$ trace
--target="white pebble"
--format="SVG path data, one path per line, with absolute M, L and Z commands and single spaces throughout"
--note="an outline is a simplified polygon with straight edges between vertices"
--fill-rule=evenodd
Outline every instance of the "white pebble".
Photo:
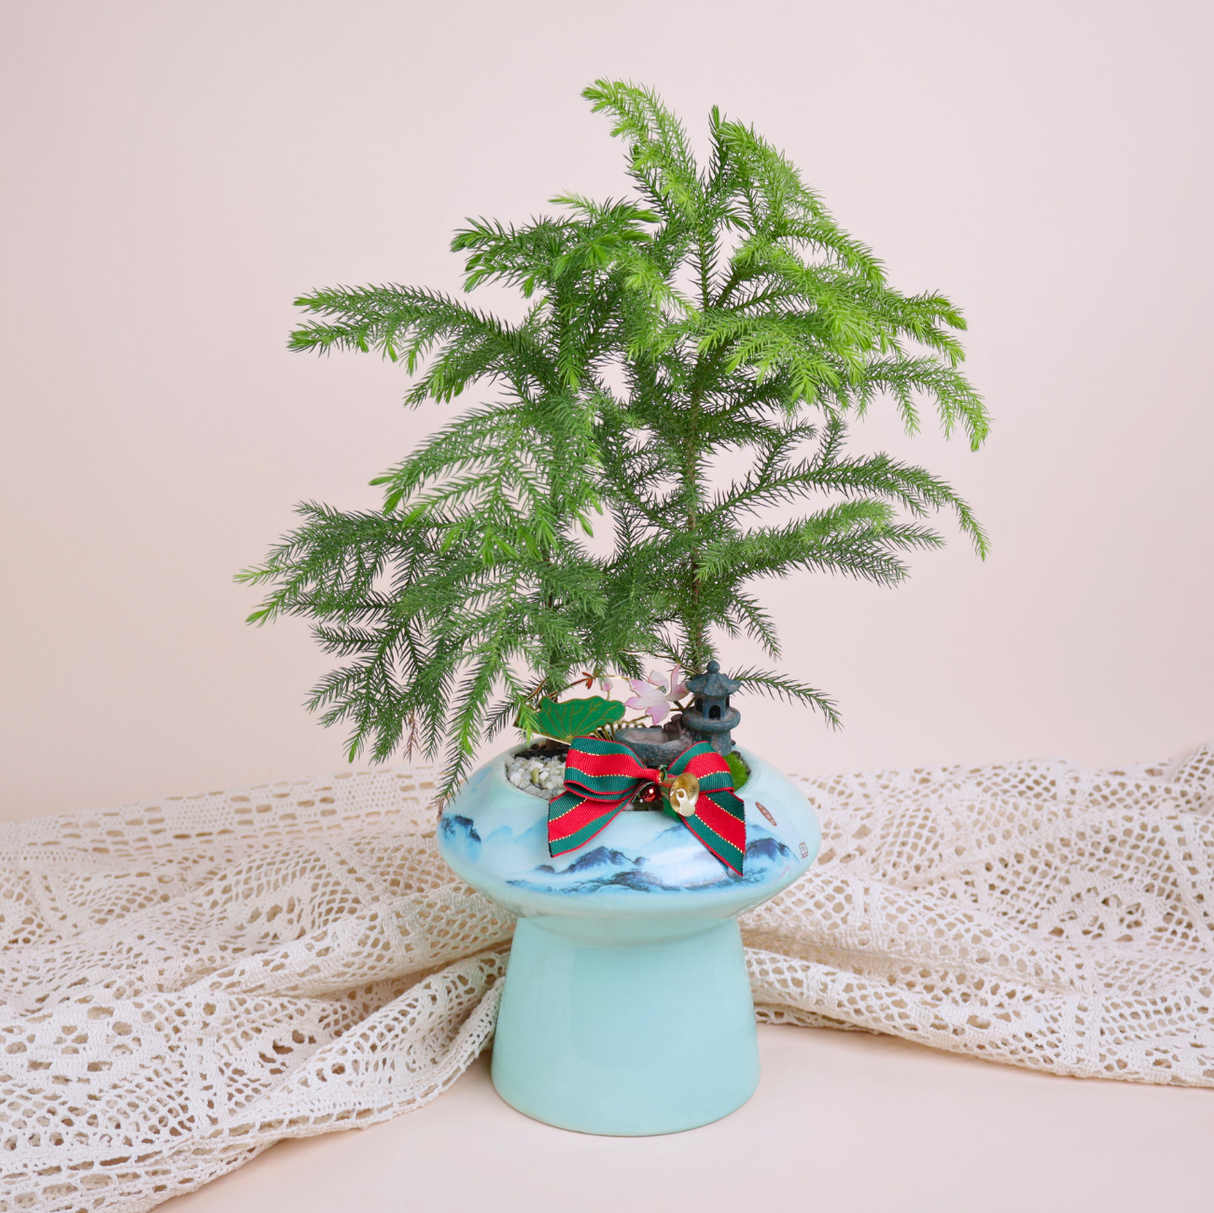
M 506 772 L 509 782 L 520 789 L 538 797 L 549 799 L 559 791 L 563 785 L 565 761 L 563 756 L 544 757 L 539 755 L 516 755 L 508 756 L 506 763 Z

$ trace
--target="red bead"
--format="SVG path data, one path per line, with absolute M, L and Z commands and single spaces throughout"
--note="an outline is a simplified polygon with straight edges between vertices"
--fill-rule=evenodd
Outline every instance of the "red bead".
M 648 805 L 653 804 L 658 801 L 660 795 L 660 791 L 657 784 L 653 782 L 649 782 L 643 786 L 638 795 L 638 799 L 640 803 Z

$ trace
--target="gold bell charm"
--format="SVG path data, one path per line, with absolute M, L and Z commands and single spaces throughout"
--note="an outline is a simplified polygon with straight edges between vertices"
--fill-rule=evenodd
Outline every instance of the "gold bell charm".
M 690 773 L 683 773 L 673 778 L 669 784 L 669 798 L 671 807 L 682 816 L 687 817 L 695 814 L 700 792 L 698 779 Z

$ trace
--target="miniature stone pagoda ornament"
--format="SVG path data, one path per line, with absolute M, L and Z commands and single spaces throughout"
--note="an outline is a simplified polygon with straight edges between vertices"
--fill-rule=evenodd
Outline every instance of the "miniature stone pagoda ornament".
M 407 402 L 447 402 L 478 385 L 486 401 L 458 415 L 377 480 L 385 495 L 381 510 L 345 512 L 311 502 L 298 508 L 304 522 L 241 578 L 272 589 L 251 620 L 308 617 L 322 646 L 345 662 L 312 692 L 324 724 L 350 724 L 349 757 L 446 752 L 438 846 L 451 868 L 518 917 L 494 1042 L 493 1080 L 506 1101 L 540 1121 L 601 1134 L 651 1134 L 687 1129 L 730 1113 L 750 1096 L 759 1078 L 754 1016 L 737 918 L 802 876 L 818 851 L 818 823 L 808 802 L 760 753 L 734 745 L 737 693 L 766 694 L 839 718 L 828 696 L 779 670 L 722 668 L 716 650 L 722 638 L 747 637 L 777 659 L 779 639 L 752 586 L 799 570 L 838 571 L 890 586 L 907 575 L 904 554 L 943 542 L 922 520 L 947 509 L 982 555 L 987 540 L 964 500 L 932 473 L 887 456 L 848 453 L 848 425 L 879 398 L 892 399 L 912 433 L 926 405 L 977 449 L 988 431 L 986 409 L 960 370 L 962 314 L 939 293 L 904 294 L 887 284 L 880 261 L 839 227 L 787 159 L 748 127 L 711 112 L 708 162 L 698 165 L 680 121 L 647 89 L 602 79 L 584 92 L 625 143 L 635 197 L 599 203 L 572 193 L 553 200 L 559 211 L 519 226 L 474 219 L 456 237 L 469 291 L 486 282 L 519 289 L 524 317 L 508 322 L 435 290 L 390 286 L 322 289 L 296 301 L 312 317 L 290 337 L 293 350 L 377 350 L 414 376 Z M 520 739 L 472 771 L 479 743 L 515 727 Z M 609 520 L 605 542 L 591 543 L 599 517 Z M 789 522 L 790 505 L 818 503 Z M 721 453 L 734 478 L 713 474 Z
M 722 675 L 717 660 L 708 661 L 706 673 L 686 680 L 687 689 L 695 696 L 694 705 L 682 713 L 682 725 L 694 735 L 703 738 L 721 755 L 729 754 L 733 748 L 730 732 L 740 724 L 741 713 L 730 704 L 731 696 L 740 690 L 743 682 Z

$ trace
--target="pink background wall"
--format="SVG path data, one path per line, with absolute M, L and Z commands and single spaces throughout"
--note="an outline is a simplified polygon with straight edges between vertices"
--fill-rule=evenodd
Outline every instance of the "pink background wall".
M 355 507 L 377 502 L 367 483 L 437 421 L 440 411 L 404 412 L 402 370 L 367 357 L 307 358 L 285 352 L 294 294 L 315 286 L 386 279 L 455 288 L 460 265 L 445 243 L 466 213 L 524 219 L 559 189 L 606 195 L 622 190 L 620 150 L 577 92 L 597 75 L 622 75 L 657 86 L 700 138 L 711 103 L 751 122 L 792 156 L 843 223 L 884 257 L 896 286 L 944 289 L 969 315 L 969 370 L 997 418 L 993 438 L 980 456 L 930 435 L 908 443 L 885 414 L 864 427 L 864 441 L 910 455 L 951 478 L 989 526 L 995 550 L 984 566 L 961 544 L 918 558 L 912 582 L 896 592 L 807 576 L 770 587 L 791 670 L 837 695 L 847 728 L 833 736 L 811 715 L 748 702 L 745 734 L 790 766 L 819 770 L 1062 754 L 1097 765 L 1168 755 L 1214 734 L 1211 348 L 1211 7 L 1197 3 L 675 3 L 314 3 L 41 2 L 9 6 L 0 53 L 3 114 L 0 365 L 3 382 L 0 813 L 16 817 L 340 768 L 342 735 L 321 730 L 298 704 L 327 663 L 296 622 L 256 631 L 242 624 L 256 597 L 230 575 L 260 557 L 304 496 Z

